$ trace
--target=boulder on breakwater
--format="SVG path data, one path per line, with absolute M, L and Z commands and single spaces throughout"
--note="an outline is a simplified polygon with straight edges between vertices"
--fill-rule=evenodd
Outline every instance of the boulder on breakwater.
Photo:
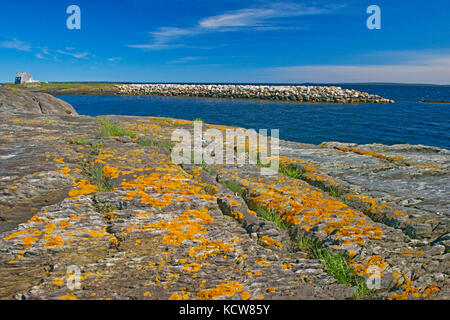
M 199 97 L 227 98 L 238 99 L 257 99 L 287 101 L 314 103 L 353 103 L 357 104 L 364 103 L 394 103 L 394 101 L 380 96 L 352 89 L 344 89 L 340 87 L 332 86 L 289 86 L 267 85 L 238 85 L 228 84 L 224 85 L 202 84 L 126 84 L 118 86 L 119 94 L 132 95 L 178 96 Z

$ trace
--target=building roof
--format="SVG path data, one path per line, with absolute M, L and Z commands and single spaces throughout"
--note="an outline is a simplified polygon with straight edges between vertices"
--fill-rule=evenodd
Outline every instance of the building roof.
M 29 73 L 25 72 L 20 72 L 19 74 L 18 72 L 16 76 L 18 77 L 25 78 L 31 78 L 31 75 Z

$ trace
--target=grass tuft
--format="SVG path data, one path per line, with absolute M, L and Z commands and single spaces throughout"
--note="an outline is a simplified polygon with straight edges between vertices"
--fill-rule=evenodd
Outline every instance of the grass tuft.
M 323 247 L 319 242 L 306 236 L 298 236 L 295 242 L 301 250 L 307 252 L 314 258 L 320 261 L 324 267 L 326 272 L 333 276 L 339 283 L 348 285 L 357 289 L 356 293 L 354 295 L 354 299 L 360 300 L 363 299 L 368 299 L 370 295 L 370 291 L 367 286 L 364 278 L 356 274 L 351 266 L 349 257 L 345 254 L 331 251 L 327 248 Z
M 233 181 L 229 180 L 222 183 L 229 189 L 229 190 L 236 194 L 237 194 L 241 196 L 243 193 L 244 192 L 243 187 L 242 185 L 235 181 Z
M 265 208 L 261 207 L 255 207 L 254 210 L 258 216 L 268 221 L 274 222 L 277 226 L 278 228 L 283 229 L 289 229 L 291 225 L 291 224 L 283 220 L 283 218 L 278 215 L 278 214 Z
M 299 169 L 291 166 L 280 166 L 279 168 L 279 172 L 294 179 L 302 179 L 303 177 L 303 175 Z
M 111 137 L 118 136 L 116 137 L 128 136 L 132 138 L 136 138 L 136 134 L 133 133 L 129 131 L 125 128 L 121 126 L 110 121 L 110 120 L 99 117 L 97 119 L 101 122 L 102 126 L 100 133 L 101 137 Z
M 172 142 L 168 140 L 156 140 L 147 139 L 143 140 L 139 140 L 138 142 L 138 145 L 147 147 L 151 147 L 166 148 L 170 151 L 172 150 L 173 146 L 174 146 Z
M 113 190 L 113 186 L 111 184 L 110 180 L 106 177 L 104 176 L 103 169 L 103 165 L 99 163 L 86 163 L 84 167 L 84 172 L 85 174 L 88 178 L 91 183 L 97 186 L 98 186 L 100 192 L 109 192 Z

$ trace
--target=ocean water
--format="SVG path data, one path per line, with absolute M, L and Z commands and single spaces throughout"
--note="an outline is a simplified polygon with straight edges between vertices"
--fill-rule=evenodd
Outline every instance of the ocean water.
M 358 144 L 377 143 L 389 145 L 403 143 L 427 145 L 450 149 L 450 104 L 424 103 L 420 100 L 431 100 L 450 101 L 450 86 L 386 85 L 339 85 L 345 88 L 351 88 L 376 94 L 396 100 L 396 104 L 363 104 L 359 105 L 341 104 L 314 104 L 249 100 L 239 100 L 204 98 L 136 96 L 92 96 L 62 95 L 56 96 L 73 105 L 79 114 L 94 116 L 105 115 L 125 115 L 170 117 L 191 120 L 201 117 L 206 123 L 226 125 L 257 129 L 280 129 L 280 139 L 317 144 L 327 141 L 353 142 Z

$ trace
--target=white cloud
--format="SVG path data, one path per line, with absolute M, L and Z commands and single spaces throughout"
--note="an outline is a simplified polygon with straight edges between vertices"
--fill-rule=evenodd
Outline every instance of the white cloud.
M 244 29 L 249 29 L 257 31 L 263 31 L 276 30 L 285 28 L 289 29 L 293 27 L 279 26 L 273 24 L 275 19 L 305 15 L 325 14 L 340 6 L 320 7 L 306 6 L 290 3 L 276 3 L 265 7 L 255 8 L 249 8 L 231 11 L 202 19 L 194 26 L 185 28 L 169 27 L 162 27 L 150 33 L 153 38 L 153 43 L 145 44 L 128 45 L 128 47 L 150 50 L 158 50 L 171 49 L 185 46 L 181 44 L 174 44 L 173 42 L 183 37 L 187 37 L 202 34 L 216 32 L 227 32 L 238 31 Z
M 9 49 L 13 49 L 21 51 L 30 51 L 31 47 L 32 46 L 28 43 L 14 38 L 13 40 L 8 41 L 4 41 L 0 42 L 0 47 Z
M 89 57 L 90 53 L 88 52 L 83 52 L 79 53 L 75 52 L 69 52 L 61 50 L 58 50 L 54 51 L 60 54 L 67 55 L 68 55 L 78 59 L 87 59 Z
M 301 5 L 289 3 L 278 3 L 269 7 L 244 9 L 233 11 L 204 19 L 199 22 L 200 27 L 207 29 L 211 29 L 235 27 L 260 27 L 266 24 L 267 21 L 276 18 L 291 17 L 305 15 L 324 14 L 330 12 L 331 9 L 315 7 L 306 7 Z
M 123 59 L 122 57 L 110 57 L 112 58 L 108 58 L 107 61 L 112 62 L 117 62 Z
M 168 62 L 171 64 L 178 64 L 185 63 L 193 61 L 203 60 L 207 58 L 203 57 L 197 57 L 191 56 L 187 56 Z

